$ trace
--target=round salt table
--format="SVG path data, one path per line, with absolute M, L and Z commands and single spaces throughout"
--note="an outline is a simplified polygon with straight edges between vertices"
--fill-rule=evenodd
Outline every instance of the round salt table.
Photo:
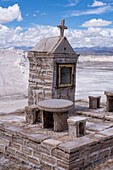
M 51 99 L 49 100 L 45 100 L 38 103 L 38 107 L 41 111 L 42 110 L 50 112 L 61 112 L 70 111 L 68 110 L 72 109 L 73 105 L 73 102 L 69 100 L 59 99 Z
M 68 126 L 67 121 L 68 117 L 68 113 L 73 107 L 73 102 L 69 100 L 59 99 L 49 99 L 51 100 L 48 100 L 40 101 L 38 104 L 39 111 L 40 109 L 42 112 L 42 128 L 54 128 L 54 131 L 61 131 L 66 130 Z

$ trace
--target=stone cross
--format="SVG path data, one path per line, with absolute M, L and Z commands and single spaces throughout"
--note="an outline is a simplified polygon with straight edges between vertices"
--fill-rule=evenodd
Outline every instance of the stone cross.
M 65 20 L 63 18 L 61 21 L 61 25 L 56 26 L 60 28 L 60 37 L 63 37 L 64 35 L 64 29 L 68 29 L 67 28 L 65 25 Z

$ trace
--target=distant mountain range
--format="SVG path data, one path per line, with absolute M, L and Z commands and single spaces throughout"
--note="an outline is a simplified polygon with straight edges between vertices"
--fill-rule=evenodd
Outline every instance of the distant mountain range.
M 25 50 L 27 52 L 29 52 L 33 47 L 19 46 L 21 47 L 15 47 L 13 48 L 18 49 Z
M 106 47 L 93 47 L 91 48 L 74 48 L 75 52 L 81 55 L 109 55 L 107 56 L 111 55 L 109 56 L 113 55 L 113 47 L 108 47 L 110 48 Z
M 107 56 L 111 55 L 109 56 L 113 55 L 113 47 L 96 47 L 88 48 L 84 47 L 82 48 L 74 48 L 74 49 L 77 54 L 84 55 L 109 55 Z M 22 46 L 20 47 L 15 47 L 15 49 L 21 49 L 27 51 L 27 52 L 31 50 L 33 47 L 28 47 Z

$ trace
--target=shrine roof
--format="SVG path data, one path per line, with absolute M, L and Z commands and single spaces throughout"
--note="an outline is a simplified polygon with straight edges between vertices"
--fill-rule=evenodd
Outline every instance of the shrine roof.
M 53 49 L 58 43 L 61 39 L 61 38 L 62 37 L 59 36 L 55 37 L 45 38 L 39 41 L 39 43 L 37 43 L 35 47 L 31 49 L 31 51 L 44 52 L 49 52 L 53 50 Z
M 33 52 L 46 53 L 74 53 L 75 55 L 75 52 L 69 43 L 66 37 L 62 36 L 64 37 L 58 36 L 54 36 L 56 37 L 45 38 L 39 41 L 39 43 L 37 43 L 35 47 L 34 47 L 29 51 Z

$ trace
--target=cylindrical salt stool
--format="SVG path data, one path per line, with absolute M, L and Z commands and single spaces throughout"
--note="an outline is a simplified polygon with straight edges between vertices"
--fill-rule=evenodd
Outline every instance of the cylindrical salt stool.
M 100 100 L 101 96 L 89 96 L 89 108 L 91 109 L 95 109 L 100 108 Z

